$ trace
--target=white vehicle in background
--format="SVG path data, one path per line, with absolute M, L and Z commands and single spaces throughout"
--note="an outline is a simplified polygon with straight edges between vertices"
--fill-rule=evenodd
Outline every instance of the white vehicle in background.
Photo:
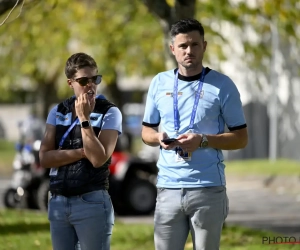
M 14 170 L 10 184 L 4 193 L 4 197 L 3 204 L 8 208 L 28 208 L 45 210 L 47 209 L 48 195 L 48 189 L 49 182 L 47 178 L 47 170 L 40 166 L 38 154 L 41 142 L 40 140 L 36 140 L 32 145 L 28 144 L 23 145 L 17 144 L 16 147 L 16 154 L 13 161 L 12 166 Z

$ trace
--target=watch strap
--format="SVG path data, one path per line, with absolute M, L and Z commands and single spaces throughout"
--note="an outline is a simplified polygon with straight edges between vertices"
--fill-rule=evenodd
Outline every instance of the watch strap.
M 205 134 L 201 134 L 202 139 L 201 140 L 200 147 L 202 148 L 206 148 L 208 145 L 208 140 L 206 135 Z
M 91 126 L 90 121 L 88 120 L 84 120 L 86 121 L 82 121 L 81 124 L 81 128 L 86 128 Z

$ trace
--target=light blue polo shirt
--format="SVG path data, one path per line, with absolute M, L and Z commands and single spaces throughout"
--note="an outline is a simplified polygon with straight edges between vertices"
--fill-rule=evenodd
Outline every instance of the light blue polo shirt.
M 194 121 L 192 132 L 199 134 L 220 134 L 224 133 L 226 124 L 230 131 L 247 127 L 238 90 L 232 80 L 227 76 L 216 71 L 206 68 L 206 73 Z M 193 152 L 191 161 L 177 162 L 175 158 L 175 150 L 165 150 L 161 148 L 157 166 L 159 170 L 157 182 L 157 187 L 174 188 L 180 188 L 184 187 L 189 188 L 226 185 L 224 170 L 225 166 L 223 162 L 224 158 L 221 150 L 210 148 L 203 149 L 199 148 Z M 160 126 L 160 130 L 166 132 L 170 138 L 177 137 L 175 132 L 174 125 L 173 93 L 175 74 L 175 70 L 170 70 L 158 74 L 153 78 L 148 91 L 144 116 L 143 121 L 143 126 L 156 127 Z M 179 121 L 180 127 L 179 134 L 187 133 L 188 129 L 200 76 L 200 74 L 192 77 L 186 77 L 179 75 L 178 84 L 178 99 Z

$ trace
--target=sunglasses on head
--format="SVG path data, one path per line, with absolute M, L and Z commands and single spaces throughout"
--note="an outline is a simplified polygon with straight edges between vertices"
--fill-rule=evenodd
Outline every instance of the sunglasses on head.
M 86 86 L 89 82 L 89 80 L 96 85 L 100 84 L 102 79 L 102 75 L 95 75 L 95 76 L 88 78 L 90 77 L 82 77 L 74 79 L 74 81 L 78 82 L 81 86 Z

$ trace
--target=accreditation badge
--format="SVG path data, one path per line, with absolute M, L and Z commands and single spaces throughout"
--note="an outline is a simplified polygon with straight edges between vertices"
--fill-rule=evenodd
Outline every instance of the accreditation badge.
M 192 155 L 192 153 L 190 152 L 185 152 L 184 149 L 183 149 L 179 147 L 178 146 L 175 150 L 176 154 L 175 153 L 175 158 L 176 162 L 191 161 Z M 189 129 L 184 133 L 193 133 L 194 131 L 193 129 Z
M 177 147 L 175 151 L 176 152 L 175 157 L 176 162 L 191 161 L 192 155 L 192 153 L 190 152 L 185 152 L 182 148 L 178 147 Z
M 51 168 L 50 171 L 49 176 L 56 176 L 58 172 L 58 168 Z

